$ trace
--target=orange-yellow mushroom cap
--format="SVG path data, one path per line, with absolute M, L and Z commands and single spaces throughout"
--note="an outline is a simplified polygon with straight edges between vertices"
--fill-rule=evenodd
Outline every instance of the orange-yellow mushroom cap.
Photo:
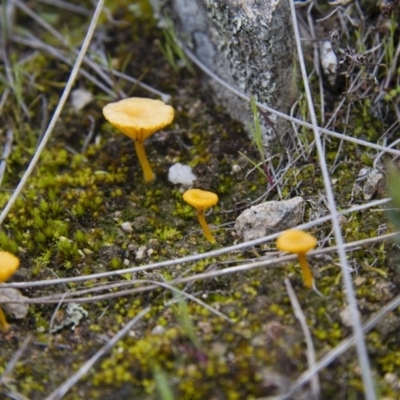
M 282 251 L 299 254 L 300 253 L 305 253 L 314 248 L 317 244 L 317 239 L 309 233 L 299 230 L 287 230 L 280 235 L 277 240 L 276 245 L 277 249 Z
M 212 243 L 215 243 L 215 238 L 211 233 L 207 223 L 206 222 L 204 214 L 204 210 L 213 206 L 218 202 L 218 197 L 215 193 L 198 189 L 188 189 L 183 195 L 183 200 L 195 208 L 196 208 L 197 212 L 197 216 L 202 229 L 206 239 Z
M 189 189 L 183 194 L 183 198 L 185 202 L 186 202 L 195 208 L 199 210 L 204 210 L 213 206 L 218 203 L 218 198 L 217 194 L 209 191 L 205 191 L 200 189 Z
M 7 281 L 15 272 L 18 268 L 20 264 L 19 258 L 12 254 L 8 252 L 4 251 L 0 251 L 0 283 Z M 7 322 L 6 318 L 2 309 L 0 307 L 0 330 L 4 332 L 8 331 L 10 326 Z
M 107 104 L 103 109 L 104 117 L 115 127 L 120 130 L 131 139 L 143 142 L 148 137 L 160 129 L 171 123 L 174 117 L 174 109 L 160 100 L 134 97 L 124 99 L 117 102 Z
M 289 230 L 282 233 L 277 239 L 276 246 L 279 250 L 283 251 L 297 254 L 300 266 L 302 268 L 304 279 L 304 283 L 307 288 L 312 288 L 313 284 L 313 280 L 312 273 L 308 264 L 306 257 L 306 252 L 314 248 L 317 244 L 317 239 L 309 233 L 299 230 Z
M 19 258 L 12 254 L 8 252 L 4 251 L 0 251 L 0 282 L 4 282 L 8 280 L 15 272 L 18 268 L 20 264 L 20 262 Z

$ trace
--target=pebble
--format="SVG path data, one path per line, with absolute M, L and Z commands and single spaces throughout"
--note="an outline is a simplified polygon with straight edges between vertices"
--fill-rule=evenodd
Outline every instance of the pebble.
M 246 241 L 256 239 L 297 226 L 302 222 L 304 211 L 304 199 L 300 195 L 289 200 L 275 201 L 266 202 L 253 206 L 245 211 L 236 219 L 235 228 L 238 235 Z
M 138 250 L 136 252 L 136 259 L 139 260 L 144 259 L 142 258 L 146 257 L 146 254 L 145 253 L 147 248 L 146 246 L 140 246 Z
M 122 229 L 125 233 L 131 233 L 133 232 L 133 228 L 131 223 L 129 222 L 124 222 L 120 225 Z

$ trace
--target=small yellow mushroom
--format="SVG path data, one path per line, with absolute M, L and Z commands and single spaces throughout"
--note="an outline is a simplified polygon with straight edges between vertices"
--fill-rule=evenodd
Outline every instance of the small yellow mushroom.
M 183 195 L 183 200 L 195 208 L 196 208 L 198 220 L 202 228 L 204 234 L 207 240 L 212 243 L 215 243 L 216 241 L 214 237 L 211 233 L 207 223 L 205 219 L 204 210 L 205 210 L 215 205 L 218 201 L 218 197 L 215 193 L 198 189 L 188 189 Z
M 309 288 L 312 288 L 313 283 L 313 279 L 311 271 L 308 262 L 306 258 L 306 253 L 317 245 L 317 239 L 309 233 L 299 230 L 287 230 L 280 235 L 277 240 L 276 245 L 278 250 L 297 254 L 300 266 L 303 272 L 304 285 Z
M 20 264 L 19 258 L 12 254 L 4 251 L 0 251 L 0 283 L 3 283 L 9 279 L 15 272 L 18 268 Z M 6 320 L 3 310 L 0 307 L 0 328 L 3 332 L 7 332 L 9 329 L 9 325 Z
M 103 109 L 103 115 L 112 125 L 134 140 L 135 148 L 137 155 L 143 171 L 144 179 L 147 182 L 154 180 L 155 176 L 148 161 L 145 151 L 144 142 L 147 138 L 157 131 L 170 124 L 174 117 L 174 109 L 170 106 L 159 100 L 132 97 L 116 102 L 107 104 Z

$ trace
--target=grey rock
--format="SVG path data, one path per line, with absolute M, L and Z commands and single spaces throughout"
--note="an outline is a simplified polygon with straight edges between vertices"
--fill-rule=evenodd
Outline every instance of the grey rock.
M 1 308 L 5 311 L 6 314 L 11 316 L 17 319 L 23 319 L 27 315 L 29 308 L 29 303 L 12 303 L 12 301 L 27 301 L 30 299 L 27 297 L 22 295 L 18 289 L 12 288 L 1 288 L 0 291 Z M 11 301 L 11 303 L 7 303 L 7 301 Z
M 364 184 L 363 189 L 364 200 L 370 200 L 374 195 L 376 193 L 383 190 L 384 189 L 385 181 L 385 177 L 382 173 L 375 169 L 374 168 L 368 176 Z
M 383 173 L 376 169 L 369 167 L 363 167 L 359 172 L 355 183 L 353 187 L 353 194 L 357 195 L 361 193 L 363 194 L 364 200 L 370 200 L 377 192 L 381 192 L 384 190 L 385 182 L 385 177 Z
M 238 235 L 247 241 L 263 237 L 267 235 L 294 227 L 298 225 L 302 222 L 304 211 L 304 199 L 299 196 L 289 200 L 265 202 L 252 207 L 246 210 L 236 219 L 235 228 Z
M 290 14 L 289 1 L 283 0 L 150 0 L 156 17 L 164 27 L 167 21 L 162 17 L 167 14 L 173 22 L 177 35 L 186 47 L 190 49 L 203 64 L 231 86 L 248 95 L 252 95 L 260 102 L 284 112 L 288 111 L 294 96 L 293 84 L 294 60 L 295 50 Z M 213 80 L 207 80 L 212 89 L 214 100 L 223 105 L 232 117 L 242 122 L 249 132 L 249 125 L 252 120 L 249 105 Z M 282 135 L 288 125 L 272 116 L 268 116 L 269 121 L 261 117 L 263 132 L 263 142 L 266 147 L 271 146 L 277 135 Z

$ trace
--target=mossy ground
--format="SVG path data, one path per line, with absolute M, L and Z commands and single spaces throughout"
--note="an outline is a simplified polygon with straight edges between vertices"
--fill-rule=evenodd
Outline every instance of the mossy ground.
M 2 227 L 0 249 L 11 251 L 21 258 L 22 266 L 12 280 L 23 281 L 71 277 L 167 260 L 231 245 L 237 240 L 232 228 L 236 217 L 246 205 L 266 192 L 269 184 L 258 170 L 248 173 L 252 167 L 238 152 L 258 162 L 260 156 L 242 128 L 211 102 L 202 88 L 201 77 L 182 68 L 177 74 L 166 61 L 155 42 L 164 38 L 149 16 L 144 3 L 121 2 L 112 8 L 113 21 L 102 18 L 96 40 L 103 45 L 114 66 L 171 95 L 176 117 L 173 124 L 146 142 L 146 150 L 157 177 L 153 183 L 145 184 L 130 140 L 113 129 L 102 117 L 101 109 L 110 99 L 82 76 L 76 84 L 94 94 L 94 100 L 80 112 L 68 103 L 34 174 Z M 317 354 L 321 355 L 352 333 L 339 314 L 347 307 L 336 255 L 312 259 L 312 267 L 318 288 L 326 298 L 305 289 L 296 263 L 224 276 L 195 283 L 185 289 L 230 318 L 230 323 L 193 301 L 170 303 L 174 295 L 164 289 L 83 305 L 90 315 L 73 331 L 65 329 L 50 336 L 48 332 L 56 304 L 33 305 L 24 320 L 10 320 L 13 329 L 0 337 L 0 374 L 26 337 L 32 333 L 33 340 L 3 386 L 4 392 L 17 392 L 30 399 L 42 399 L 71 375 L 129 320 L 149 304 L 152 309 L 117 346 L 108 354 L 66 395 L 66 399 L 163 398 L 157 391 L 157 370 L 166 375 L 176 399 L 249 399 L 276 394 L 307 368 L 305 341 L 285 289 L 284 278 L 290 277 L 310 328 Z M 43 129 L 43 121 L 53 112 L 70 69 L 55 58 L 14 43 L 10 55 L 15 79 L 19 82 L 20 95 L 11 93 L 3 106 L 1 136 L 4 141 L 8 128 L 13 130 L 14 140 L 0 194 L 1 205 L 5 204 L 31 158 Z M 384 242 L 349 253 L 360 310 L 364 321 L 400 292 L 395 244 Z M 394 311 L 366 337 L 380 398 L 399 398 L 399 379 L 396 373 L 400 363 L 399 313 Z M 194 211 L 182 201 L 182 193 L 167 180 L 168 167 L 176 162 L 191 164 L 199 179 L 196 186 L 219 193 L 220 203 L 206 219 L 215 226 L 216 246 L 206 243 L 198 227 Z M 328 165 L 337 164 L 332 176 L 339 210 L 364 201 L 361 194 L 353 195 L 352 190 L 359 169 L 372 163 L 374 153 L 344 142 L 337 160 L 339 141 L 326 141 Z M 305 221 L 326 210 L 321 194 L 324 190 L 316 155 L 313 151 L 288 169 L 281 187 L 284 197 L 303 196 L 307 202 Z M 362 385 L 354 349 L 321 372 L 322 398 L 362 398 Z M 274 243 L 243 252 L 134 275 L 135 279 L 168 280 L 222 267 L 227 263 L 256 258 L 274 249 Z M 370 115 L 370 99 L 361 99 L 353 106 L 347 133 L 376 142 L 385 128 L 385 122 Z M 81 42 L 86 26 L 86 17 L 37 3 L 34 10 L 55 26 L 61 23 L 63 33 L 74 46 Z M 352 213 L 343 224 L 347 242 L 375 236 L 385 222 L 382 211 Z M 22 294 L 33 298 L 79 288 L 75 283 L 66 286 L 25 289 Z M 49 44 L 60 45 L 24 15 L 18 13 L 17 22 Z M 121 80 L 115 80 L 115 89 L 120 88 L 131 96 L 149 96 L 146 92 Z M 321 226 L 312 233 L 329 243 L 330 226 Z M 90 129 L 94 120 L 95 139 L 83 153 L 81 148 Z M 121 222 L 132 222 L 132 232 L 123 232 Z M 312 133 L 303 130 L 303 141 L 311 143 Z M 146 246 L 142 257 L 137 257 L 140 246 Z M 62 307 L 55 319 L 63 320 Z M 7 87 L 6 82 L 0 82 L 0 92 Z M 266 199 L 278 199 L 274 191 Z M 21 64 L 17 61 L 31 55 Z

